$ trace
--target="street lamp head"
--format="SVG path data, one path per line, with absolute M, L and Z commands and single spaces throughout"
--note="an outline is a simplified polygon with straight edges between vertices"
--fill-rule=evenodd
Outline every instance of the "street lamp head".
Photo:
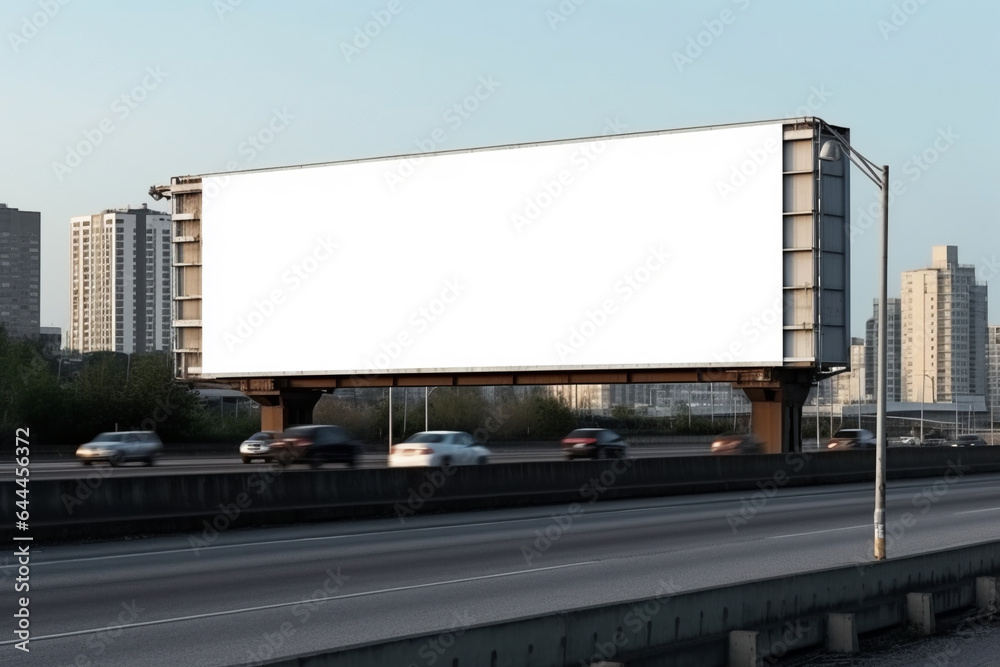
M 842 156 L 841 146 L 837 140 L 828 140 L 822 145 L 819 157 L 820 160 L 829 161 L 840 161 Z

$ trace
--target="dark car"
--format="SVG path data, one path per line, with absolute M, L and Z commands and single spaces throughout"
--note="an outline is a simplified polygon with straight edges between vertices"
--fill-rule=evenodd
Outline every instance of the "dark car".
M 711 446 L 711 453 L 717 455 L 740 454 L 755 454 L 760 452 L 762 443 L 752 434 L 742 433 L 727 433 L 717 437 L 713 442 Z
M 833 437 L 827 444 L 827 448 L 831 450 L 867 449 L 876 447 L 876 439 L 874 434 L 870 431 L 866 429 L 841 429 L 834 433 Z
M 963 435 L 958 435 L 946 441 L 947 446 L 955 447 L 978 446 L 987 446 L 987 443 L 982 438 L 975 434 L 961 434 Z
M 350 432 L 340 426 L 330 425 L 304 425 L 286 429 L 270 446 L 269 456 L 284 466 L 296 463 L 305 463 L 314 468 L 328 462 L 346 463 L 350 468 L 357 465 L 361 452 L 361 443 L 354 438 Z
M 612 457 L 622 459 L 627 457 L 628 443 L 622 439 L 620 435 L 610 429 L 591 428 L 575 429 L 562 440 L 562 449 L 566 459 L 585 458 L 603 459 Z

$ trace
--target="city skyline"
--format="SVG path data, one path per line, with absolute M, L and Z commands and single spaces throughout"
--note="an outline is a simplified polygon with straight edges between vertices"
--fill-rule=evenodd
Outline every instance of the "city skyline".
M 280 8 L 243 3 L 182 1 L 163 9 L 109 1 L 98 10 L 67 3 L 39 19 L 39 3 L 20 1 L 6 5 L 0 18 L 7 37 L 0 64 L 10 75 L 4 90 L 8 153 L 0 172 L 0 202 L 42 214 L 42 325 L 69 328 L 69 218 L 90 211 L 149 203 L 148 188 L 173 176 L 598 135 L 610 121 L 627 132 L 815 115 L 851 128 L 854 145 L 869 159 L 890 165 L 890 275 L 922 266 L 928 246 L 956 244 L 987 282 L 1000 272 L 1000 246 L 996 225 L 1000 196 L 989 184 L 1000 176 L 1000 169 L 991 158 L 1000 140 L 979 130 L 979 109 L 996 107 L 998 92 L 981 82 L 997 52 L 989 28 L 1000 16 L 1000 8 L 988 2 L 967 3 L 961 9 L 924 3 L 903 14 L 896 2 L 844 2 L 835 14 L 791 2 L 760 3 L 738 0 L 716 8 L 636 2 L 623 6 L 517 2 L 471 11 L 461 3 L 443 2 L 431 6 L 369 2 L 333 7 L 308 2 Z M 876 286 L 878 191 L 853 171 L 851 336 L 860 336 Z M 184 50 L 168 39 L 143 40 L 125 49 L 89 38 L 97 30 L 123 35 L 147 25 L 192 36 Z M 815 48 L 817 18 L 839 48 Z M 1000 314 L 1000 296 L 993 289 L 992 312 Z M 810 52 L 810 58 L 788 58 L 795 50 Z M 274 33 L 274 24 L 291 27 L 287 35 Z M 401 176 L 399 188 L 420 176 Z M 30 105 L 12 103 L 19 98 L 36 100 Z M 892 280 L 889 296 L 900 296 Z M 717 178 L 729 178 L 723 164 Z

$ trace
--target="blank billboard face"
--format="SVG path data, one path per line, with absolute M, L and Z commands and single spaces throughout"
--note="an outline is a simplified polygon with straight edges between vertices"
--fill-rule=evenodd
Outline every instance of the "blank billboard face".
M 782 364 L 782 124 L 778 123 L 643 135 L 212 176 L 203 178 L 203 376 L 216 376 L 554 369 L 599 369 Z

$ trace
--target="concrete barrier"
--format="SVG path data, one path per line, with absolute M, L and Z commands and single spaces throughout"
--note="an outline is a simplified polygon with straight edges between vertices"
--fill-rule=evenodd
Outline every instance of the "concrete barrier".
M 871 481 L 874 477 L 874 454 L 871 450 L 770 455 L 677 457 L 604 461 L 503 463 L 477 467 L 414 469 L 283 469 L 275 464 L 257 465 L 246 471 L 228 473 L 126 477 L 108 477 L 109 467 L 81 468 L 78 479 L 31 480 L 31 530 L 36 539 L 106 538 L 126 535 L 192 531 L 207 534 L 233 527 L 351 518 L 395 516 L 403 519 L 418 513 L 539 505 L 723 491 L 750 491 L 768 493 L 783 487 Z M 940 477 L 1000 471 L 1000 448 L 895 448 L 886 459 L 888 478 Z M 14 481 L 0 482 L 0 507 L 6 517 L 14 515 Z
M 852 614 L 852 632 L 863 633 L 904 625 L 907 621 L 907 595 L 918 591 L 933 597 L 933 602 L 919 598 L 939 613 L 975 608 L 977 578 L 1000 572 L 1000 542 L 991 542 L 908 557 L 673 594 L 667 590 L 643 599 L 462 628 L 266 662 L 281 667 L 362 667 L 388 665 L 427 664 L 430 655 L 436 664 L 470 666 L 576 666 L 615 661 L 633 667 L 681 665 L 771 664 L 786 654 L 826 642 L 828 614 Z

